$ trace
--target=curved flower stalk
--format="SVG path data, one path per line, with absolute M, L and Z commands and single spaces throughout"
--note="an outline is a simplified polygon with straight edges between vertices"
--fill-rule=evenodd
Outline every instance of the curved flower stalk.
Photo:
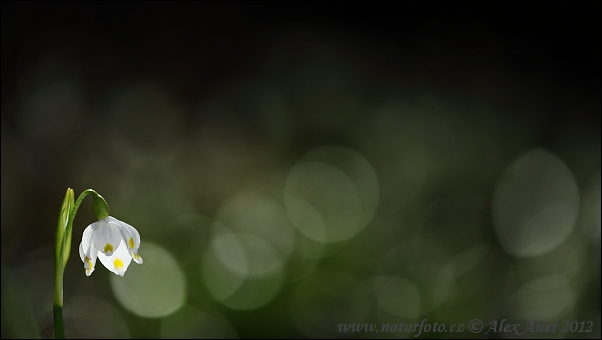
M 93 195 L 93 210 L 98 221 L 91 224 L 84 230 L 79 248 L 80 257 L 83 263 L 86 275 L 90 276 L 95 269 L 96 259 L 100 259 L 104 266 L 115 274 L 123 276 L 132 260 L 138 264 L 142 264 L 142 259 L 138 252 L 140 245 L 140 235 L 134 227 L 113 217 L 109 216 L 109 209 L 105 199 L 92 189 L 85 190 L 74 203 L 74 191 L 68 188 L 60 211 L 55 240 L 55 275 L 54 314 L 55 338 L 64 338 L 64 329 L 62 313 L 63 303 L 63 280 L 64 270 L 70 254 L 73 222 L 80 204 L 87 195 Z

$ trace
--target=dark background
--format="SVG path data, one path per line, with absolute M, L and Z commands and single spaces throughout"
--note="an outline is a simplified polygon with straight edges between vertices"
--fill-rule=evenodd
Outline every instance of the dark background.
M 551 316 L 541 316 L 543 321 L 595 320 L 594 337 L 599 337 L 600 329 L 600 2 L 322 2 L 2 2 L 2 337 L 51 336 L 52 242 L 58 210 L 66 187 L 74 188 L 76 195 L 90 187 L 103 194 L 116 217 L 133 225 L 141 232 L 143 258 L 145 239 L 172 254 L 185 276 L 185 306 L 197 308 L 182 315 L 170 313 L 146 319 L 114 297 L 108 284 L 113 275 L 101 267 L 88 279 L 82 273 L 76 251 L 83 228 L 95 219 L 85 200 L 74 227 L 72 256 L 65 278 L 66 311 L 72 294 L 108 305 L 97 321 L 109 323 L 113 314 L 125 315 L 121 328 L 83 330 L 67 317 L 67 336 L 100 337 L 219 336 L 232 337 L 366 337 L 370 334 L 339 334 L 334 327 L 337 322 L 386 322 L 403 319 L 404 311 L 384 306 L 379 274 L 412 279 L 412 271 L 403 266 L 387 272 L 387 249 L 417 237 L 435 239 L 448 253 L 437 261 L 474 249 L 480 260 L 463 279 L 454 278 L 454 296 L 419 316 L 445 323 L 522 317 L 504 291 L 521 301 L 524 285 L 541 273 L 525 264 L 532 260 L 506 250 L 497 233 L 491 209 L 498 182 L 513 161 L 534 149 L 545 149 L 567 166 L 577 185 L 581 204 L 576 230 L 567 239 L 569 250 L 558 248 L 558 259 L 573 256 L 581 271 L 570 275 L 562 271 L 546 273 L 568 277 L 569 285 L 560 293 L 574 296 L 567 308 Z M 354 150 L 373 167 L 378 179 L 378 205 L 372 219 L 353 237 L 342 242 L 307 244 L 327 251 L 311 261 L 298 253 L 302 236 L 295 230 L 295 249 L 278 269 L 282 279 L 266 303 L 240 310 L 213 296 L 203 264 L 223 203 L 240 192 L 257 191 L 257 185 L 272 191 L 284 191 L 288 171 L 312 149 L 336 145 Z M 320 286 L 320 276 L 341 272 L 374 289 L 364 307 L 354 305 L 366 297 L 355 290 L 342 298 Z M 412 256 L 419 260 L 429 258 L 429 247 L 420 245 Z M 24 297 L 29 303 L 5 304 L 5 294 Z M 212 328 L 193 328 L 202 313 Z M 553 268 L 565 268 L 553 258 L 541 260 Z M 352 309 L 347 318 L 336 317 L 339 310 Z M 282 194 L 267 195 L 280 205 Z M 350 281 L 337 276 L 332 285 Z M 542 302 L 534 311 L 552 308 Z M 193 320 L 182 327 L 177 320 Z M 550 296 L 535 301 L 557 301 Z M 592 217 L 594 226 L 582 226 Z M 299 309 L 307 320 L 299 322 Z

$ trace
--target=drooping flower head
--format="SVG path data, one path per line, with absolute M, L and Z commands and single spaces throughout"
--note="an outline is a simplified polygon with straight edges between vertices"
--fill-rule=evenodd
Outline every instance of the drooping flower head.
M 98 195 L 100 197 L 94 196 L 93 209 L 95 214 L 99 220 L 89 225 L 84 231 L 79 248 L 80 257 L 84 265 L 86 275 L 90 276 L 95 269 L 96 259 L 100 259 L 101 263 L 108 269 L 118 275 L 123 276 L 132 260 L 141 265 L 143 261 L 138 252 L 140 245 L 140 236 L 137 230 L 130 225 L 113 217 L 109 216 L 108 207 L 103 198 Z

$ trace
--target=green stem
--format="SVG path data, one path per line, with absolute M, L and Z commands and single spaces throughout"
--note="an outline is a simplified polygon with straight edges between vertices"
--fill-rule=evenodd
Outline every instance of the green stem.
M 55 264 L 54 268 L 55 276 L 54 274 L 55 281 L 54 304 L 53 309 L 54 315 L 55 337 L 57 339 L 65 339 L 64 331 L 62 310 L 63 302 L 63 276 L 64 272 L 62 252 L 56 251 L 55 254 Z M 57 236 L 55 242 L 59 242 L 59 234 L 57 230 Z M 61 249 L 61 247 L 57 247 L 57 249 Z
M 56 305 L 53 307 L 54 317 L 55 335 L 55 339 L 65 339 L 65 336 L 63 322 L 62 307 Z
M 83 200 L 87 195 L 92 194 L 101 197 L 98 193 L 91 189 L 86 190 L 82 192 L 75 203 L 73 203 L 73 193 L 72 189 L 68 189 L 61 210 L 55 238 L 55 261 L 54 270 L 55 286 L 53 311 L 54 315 L 55 339 L 65 339 L 63 316 L 62 312 L 63 308 L 63 284 L 64 270 L 69 257 L 73 224 L 74 219 L 80 205 Z

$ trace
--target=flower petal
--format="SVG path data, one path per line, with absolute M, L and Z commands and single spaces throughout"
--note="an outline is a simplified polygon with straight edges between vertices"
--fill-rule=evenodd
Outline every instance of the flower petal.
M 79 248 L 79 254 L 82 261 L 83 262 L 85 263 L 85 257 L 86 257 L 82 247 L 82 243 L 80 243 Z
M 96 228 L 93 232 L 93 242 L 95 247 L 106 256 L 110 256 L 116 251 L 120 244 L 122 237 L 118 227 L 112 223 L 108 223 L 107 218 L 106 218 L 96 222 Z
M 92 244 L 90 250 L 89 259 L 91 262 L 89 264 L 92 269 L 94 269 L 98 253 L 98 251 L 95 247 L 94 244 Z
M 122 239 L 119 245 L 115 252 L 113 252 L 111 256 L 107 256 L 101 252 L 98 253 L 98 258 L 105 267 L 117 275 L 124 276 L 125 273 L 132 259 L 123 240 Z
M 80 245 L 83 251 L 84 255 L 89 257 L 90 253 L 90 249 L 93 241 L 93 235 L 94 233 L 93 224 L 90 224 L 84 231 L 82 235 L 82 241 Z M 82 261 L 84 261 L 84 259 L 82 256 Z M 80 256 L 81 258 L 81 253 Z
M 142 264 L 143 262 L 143 261 L 142 257 L 138 254 L 130 254 L 135 262 L 138 264 Z
M 84 267 L 87 276 L 90 276 L 95 269 L 95 267 L 97 256 L 98 251 L 95 249 L 93 245 L 92 246 L 93 250 L 91 252 L 90 257 L 86 256 L 85 257 L 83 261 L 84 263 Z M 83 252 L 83 251 L 80 244 L 80 257 L 82 256 Z
M 117 225 L 122 236 L 132 257 L 136 263 L 140 264 L 143 262 L 142 258 L 138 254 L 138 250 L 140 246 L 140 236 L 138 232 L 135 228 L 128 224 L 110 216 L 106 219 L 110 222 L 108 223 Z
M 94 229 L 92 224 L 86 228 L 82 236 L 82 242 L 80 243 L 79 250 L 80 257 L 84 265 L 86 271 L 86 275 L 90 276 L 95 269 L 95 265 L 97 256 L 97 251 L 93 243 L 93 239 Z

